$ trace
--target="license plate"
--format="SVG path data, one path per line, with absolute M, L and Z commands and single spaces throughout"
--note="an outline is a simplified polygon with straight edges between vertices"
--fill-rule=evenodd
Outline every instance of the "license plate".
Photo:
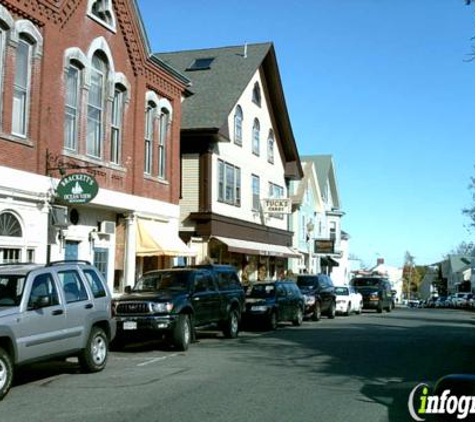
M 136 330 L 137 328 L 137 322 L 133 321 L 125 321 L 123 324 L 123 329 L 126 330 Z

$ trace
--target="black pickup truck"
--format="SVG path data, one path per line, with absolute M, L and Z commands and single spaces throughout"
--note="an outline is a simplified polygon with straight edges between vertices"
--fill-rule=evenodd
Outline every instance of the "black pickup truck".
M 194 336 L 195 327 L 218 325 L 226 337 L 231 338 L 237 337 L 242 312 L 244 308 L 245 294 L 237 274 L 233 267 L 221 265 L 204 265 L 152 271 L 144 274 L 133 288 L 128 288 L 125 294 L 114 301 L 113 308 L 117 324 L 117 333 L 115 346 L 119 347 L 126 342 L 139 336 L 149 337 L 165 334 L 167 340 L 179 350 L 186 351 Z

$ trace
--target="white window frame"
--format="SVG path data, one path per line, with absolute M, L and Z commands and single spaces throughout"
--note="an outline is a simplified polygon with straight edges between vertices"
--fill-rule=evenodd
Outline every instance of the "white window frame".
M 158 177 L 161 179 L 166 179 L 166 172 L 167 168 L 166 164 L 167 148 L 167 142 L 169 138 L 169 134 L 171 125 L 170 114 L 168 109 L 162 108 L 160 113 L 159 124 L 158 154 Z
M 255 117 L 254 121 L 252 133 L 252 153 L 257 156 L 260 156 L 260 124 L 259 120 Z
M 87 114 L 86 153 L 87 155 L 98 159 L 102 158 L 104 146 L 104 130 L 106 98 L 106 90 L 108 78 L 107 77 L 109 63 L 101 58 L 99 59 L 105 63 L 106 71 L 104 72 L 94 67 L 91 59 L 91 77 L 87 103 Z M 91 102 L 94 80 L 94 75 L 99 76 L 101 82 L 99 86 L 101 95 L 100 104 L 94 104 Z M 90 140 L 90 125 L 94 125 L 94 129 L 98 129 L 99 133 L 95 133 L 94 139 Z M 94 110 L 98 112 L 99 119 L 93 118 L 90 112 Z
M 65 149 L 77 152 L 78 150 L 79 126 L 80 120 L 81 98 L 81 91 L 82 69 L 74 63 L 70 63 L 66 71 L 65 80 L 66 78 L 65 91 L 65 111 L 64 134 L 64 147 Z M 67 102 L 69 85 L 68 80 L 70 76 L 70 70 L 73 69 L 77 72 L 76 87 L 76 104 L 68 104 Z M 67 127 L 66 123 L 68 120 L 69 115 L 74 123 L 74 127 L 73 131 L 69 133 L 66 131 Z
M 241 207 L 241 169 L 218 158 L 218 201 L 221 202 L 238 207 Z M 229 180 L 228 175 L 232 174 L 232 180 Z
M 145 125 L 144 148 L 144 174 L 151 176 L 153 169 L 153 157 L 154 131 L 155 116 L 156 114 L 157 106 L 154 102 L 148 101 L 145 116 Z
M 260 107 L 261 107 L 262 101 L 262 95 L 260 85 L 258 82 L 255 82 L 253 89 L 252 95 L 252 99 L 253 103 Z
M 243 113 L 242 108 L 238 105 L 235 112 L 234 119 L 234 143 L 237 145 L 242 146 L 242 133 Z
M 258 175 L 252 174 L 251 177 L 251 181 L 252 203 L 252 210 L 255 211 L 259 211 L 260 207 L 260 178 Z
M 275 139 L 272 130 L 270 130 L 269 133 L 267 144 L 267 155 L 268 161 L 270 164 L 274 164 L 275 158 Z
M 26 138 L 27 136 L 29 120 L 30 101 L 31 93 L 31 73 L 33 49 L 33 45 L 26 39 L 20 36 L 18 41 L 17 50 L 15 55 L 16 59 L 15 67 L 13 100 L 12 111 L 12 134 L 19 137 Z M 26 68 L 26 86 L 22 87 L 17 84 L 18 60 L 18 49 L 20 45 L 27 46 Z M 21 104 L 18 104 L 17 99 L 17 95 L 21 95 Z
M 114 95 L 112 103 L 111 116 L 110 151 L 110 159 L 111 163 L 119 165 L 121 163 L 123 128 L 124 109 L 126 93 L 125 89 L 119 85 L 116 85 L 114 91 Z
M 92 12 L 93 5 L 99 0 L 88 0 L 87 15 L 92 19 L 114 33 L 117 31 L 116 26 L 116 18 L 113 9 L 111 0 L 102 0 L 103 3 L 108 12 L 111 14 L 111 18 L 112 22 L 110 23 L 102 19 L 98 16 Z

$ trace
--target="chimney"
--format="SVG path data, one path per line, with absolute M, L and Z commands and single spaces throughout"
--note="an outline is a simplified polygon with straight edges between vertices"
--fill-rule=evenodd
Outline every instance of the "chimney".
M 377 261 L 377 265 L 383 265 L 384 263 L 384 258 L 378 258 Z
M 245 42 L 244 48 L 244 52 L 243 57 L 246 58 L 247 58 L 247 51 L 248 45 L 247 47 L 247 42 Z

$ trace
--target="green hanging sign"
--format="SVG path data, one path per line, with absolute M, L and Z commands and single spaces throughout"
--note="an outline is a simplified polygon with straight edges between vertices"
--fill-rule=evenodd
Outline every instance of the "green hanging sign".
M 69 204 L 86 204 L 93 200 L 99 191 L 99 187 L 95 178 L 87 174 L 81 173 L 73 173 L 62 178 L 58 184 L 56 192 L 59 199 Z

